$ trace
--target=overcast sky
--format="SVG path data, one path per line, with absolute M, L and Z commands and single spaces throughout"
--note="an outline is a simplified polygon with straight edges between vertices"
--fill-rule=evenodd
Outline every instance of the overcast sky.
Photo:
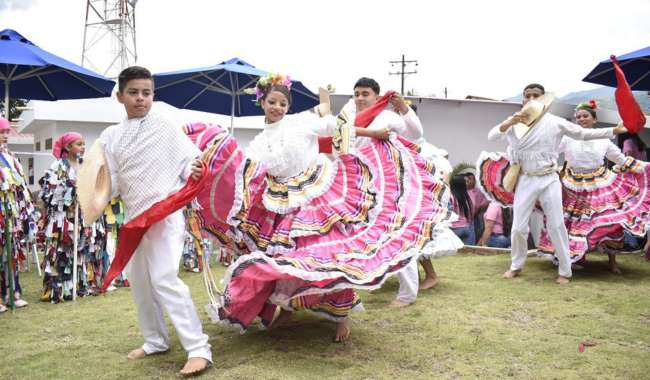
M 277 1 L 139 0 L 136 9 L 139 64 L 160 72 L 212 65 L 235 56 L 266 70 L 283 72 L 301 80 L 312 90 L 332 82 L 340 93 L 350 93 L 355 80 L 362 75 L 378 79 L 383 89 L 399 89 L 399 77 L 387 75 L 393 70 L 387 61 L 399 59 L 402 54 L 419 62 L 418 73 L 407 77 L 406 87 L 424 95 L 435 94 L 442 97 L 444 86 L 448 87 L 450 97 L 463 97 L 469 94 L 504 99 L 517 94 L 528 82 L 539 82 L 558 95 L 594 87 L 580 81 L 597 63 L 612 54 L 621 54 L 650 45 L 650 0 L 537 1 L 383 1 L 379 0 Z M 41 47 L 76 63 L 81 59 L 86 0 L 0 0 L 0 29 L 13 28 Z

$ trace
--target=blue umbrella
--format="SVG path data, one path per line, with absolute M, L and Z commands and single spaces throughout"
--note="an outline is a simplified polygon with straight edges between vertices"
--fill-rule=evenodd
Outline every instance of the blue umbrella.
M 231 116 L 231 129 L 233 125 L 233 117 L 263 115 L 261 108 L 255 105 L 255 95 L 247 94 L 245 90 L 254 87 L 259 77 L 269 74 L 238 58 L 234 58 L 214 66 L 158 74 L 154 75 L 156 100 L 160 100 L 178 108 L 202 111 Z M 300 81 L 293 81 L 291 90 L 293 101 L 290 112 L 300 112 L 313 107 L 319 103 L 319 97 L 310 91 Z
M 12 29 L 6 29 L 0 32 L 0 80 L 3 84 L 2 89 L 5 99 L 5 112 L 8 108 L 10 92 L 13 97 L 42 100 L 50 100 L 106 97 L 111 95 L 115 82 L 95 73 L 41 49 Z
M 632 90 L 637 91 L 650 91 L 650 46 L 639 50 L 619 56 L 617 58 L 628 82 Z M 599 84 L 611 87 L 616 87 L 617 83 L 612 63 L 610 58 L 599 63 L 582 81 Z

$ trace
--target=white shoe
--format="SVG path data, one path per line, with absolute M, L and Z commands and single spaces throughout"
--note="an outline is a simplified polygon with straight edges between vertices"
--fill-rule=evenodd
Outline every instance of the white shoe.
M 8 310 L 6 306 L 2 304 L 0 304 L 0 313 L 3 313 L 7 311 Z
M 108 286 L 106 290 L 108 291 L 106 292 L 111 292 L 117 289 L 114 285 L 109 285 L 111 286 Z
M 28 302 L 22 299 L 18 299 L 14 301 L 14 305 L 16 308 L 20 308 L 24 307 L 28 305 Z

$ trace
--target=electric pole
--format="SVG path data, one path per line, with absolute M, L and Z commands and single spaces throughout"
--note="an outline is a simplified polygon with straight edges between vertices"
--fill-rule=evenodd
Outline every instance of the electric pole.
M 410 64 L 414 64 L 417 68 L 418 64 L 417 60 L 406 60 L 403 53 L 401 60 L 397 61 L 389 61 L 392 66 L 399 64 L 401 68 L 399 71 L 393 72 L 389 72 L 389 75 L 401 75 L 401 94 L 404 95 L 404 88 L 405 76 L 411 74 L 416 74 L 418 70 L 414 69 L 413 71 L 406 71 L 406 66 Z

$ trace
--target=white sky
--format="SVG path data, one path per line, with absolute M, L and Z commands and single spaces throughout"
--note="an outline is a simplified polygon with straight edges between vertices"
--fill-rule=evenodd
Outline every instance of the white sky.
M 468 94 L 505 99 L 516 94 L 529 82 L 539 82 L 558 95 L 594 87 L 580 81 L 597 63 L 612 54 L 621 54 L 650 45 L 650 0 L 537 1 L 399 1 L 365 0 L 295 1 L 139 0 L 136 9 L 137 35 L 139 63 L 156 73 L 212 65 L 236 56 L 264 70 L 283 72 L 303 81 L 311 90 L 332 82 L 340 93 L 351 93 L 354 82 L 361 76 L 375 77 L 385 89 L 399 89 L 399 76 L 388 76 L 391 67 L 388 61 L 399 59 L 402 55 L 419 61 L 418 74 L 407 77 L 406 87 L 424 95 L 435 94 L 442 97 L 444 86 L 449 88 L 449 97 L 463 97 Z M 80 64 L 86 6 L 84 0 L 0 0 L 0 29 L 13 28 L 42 48 Z

